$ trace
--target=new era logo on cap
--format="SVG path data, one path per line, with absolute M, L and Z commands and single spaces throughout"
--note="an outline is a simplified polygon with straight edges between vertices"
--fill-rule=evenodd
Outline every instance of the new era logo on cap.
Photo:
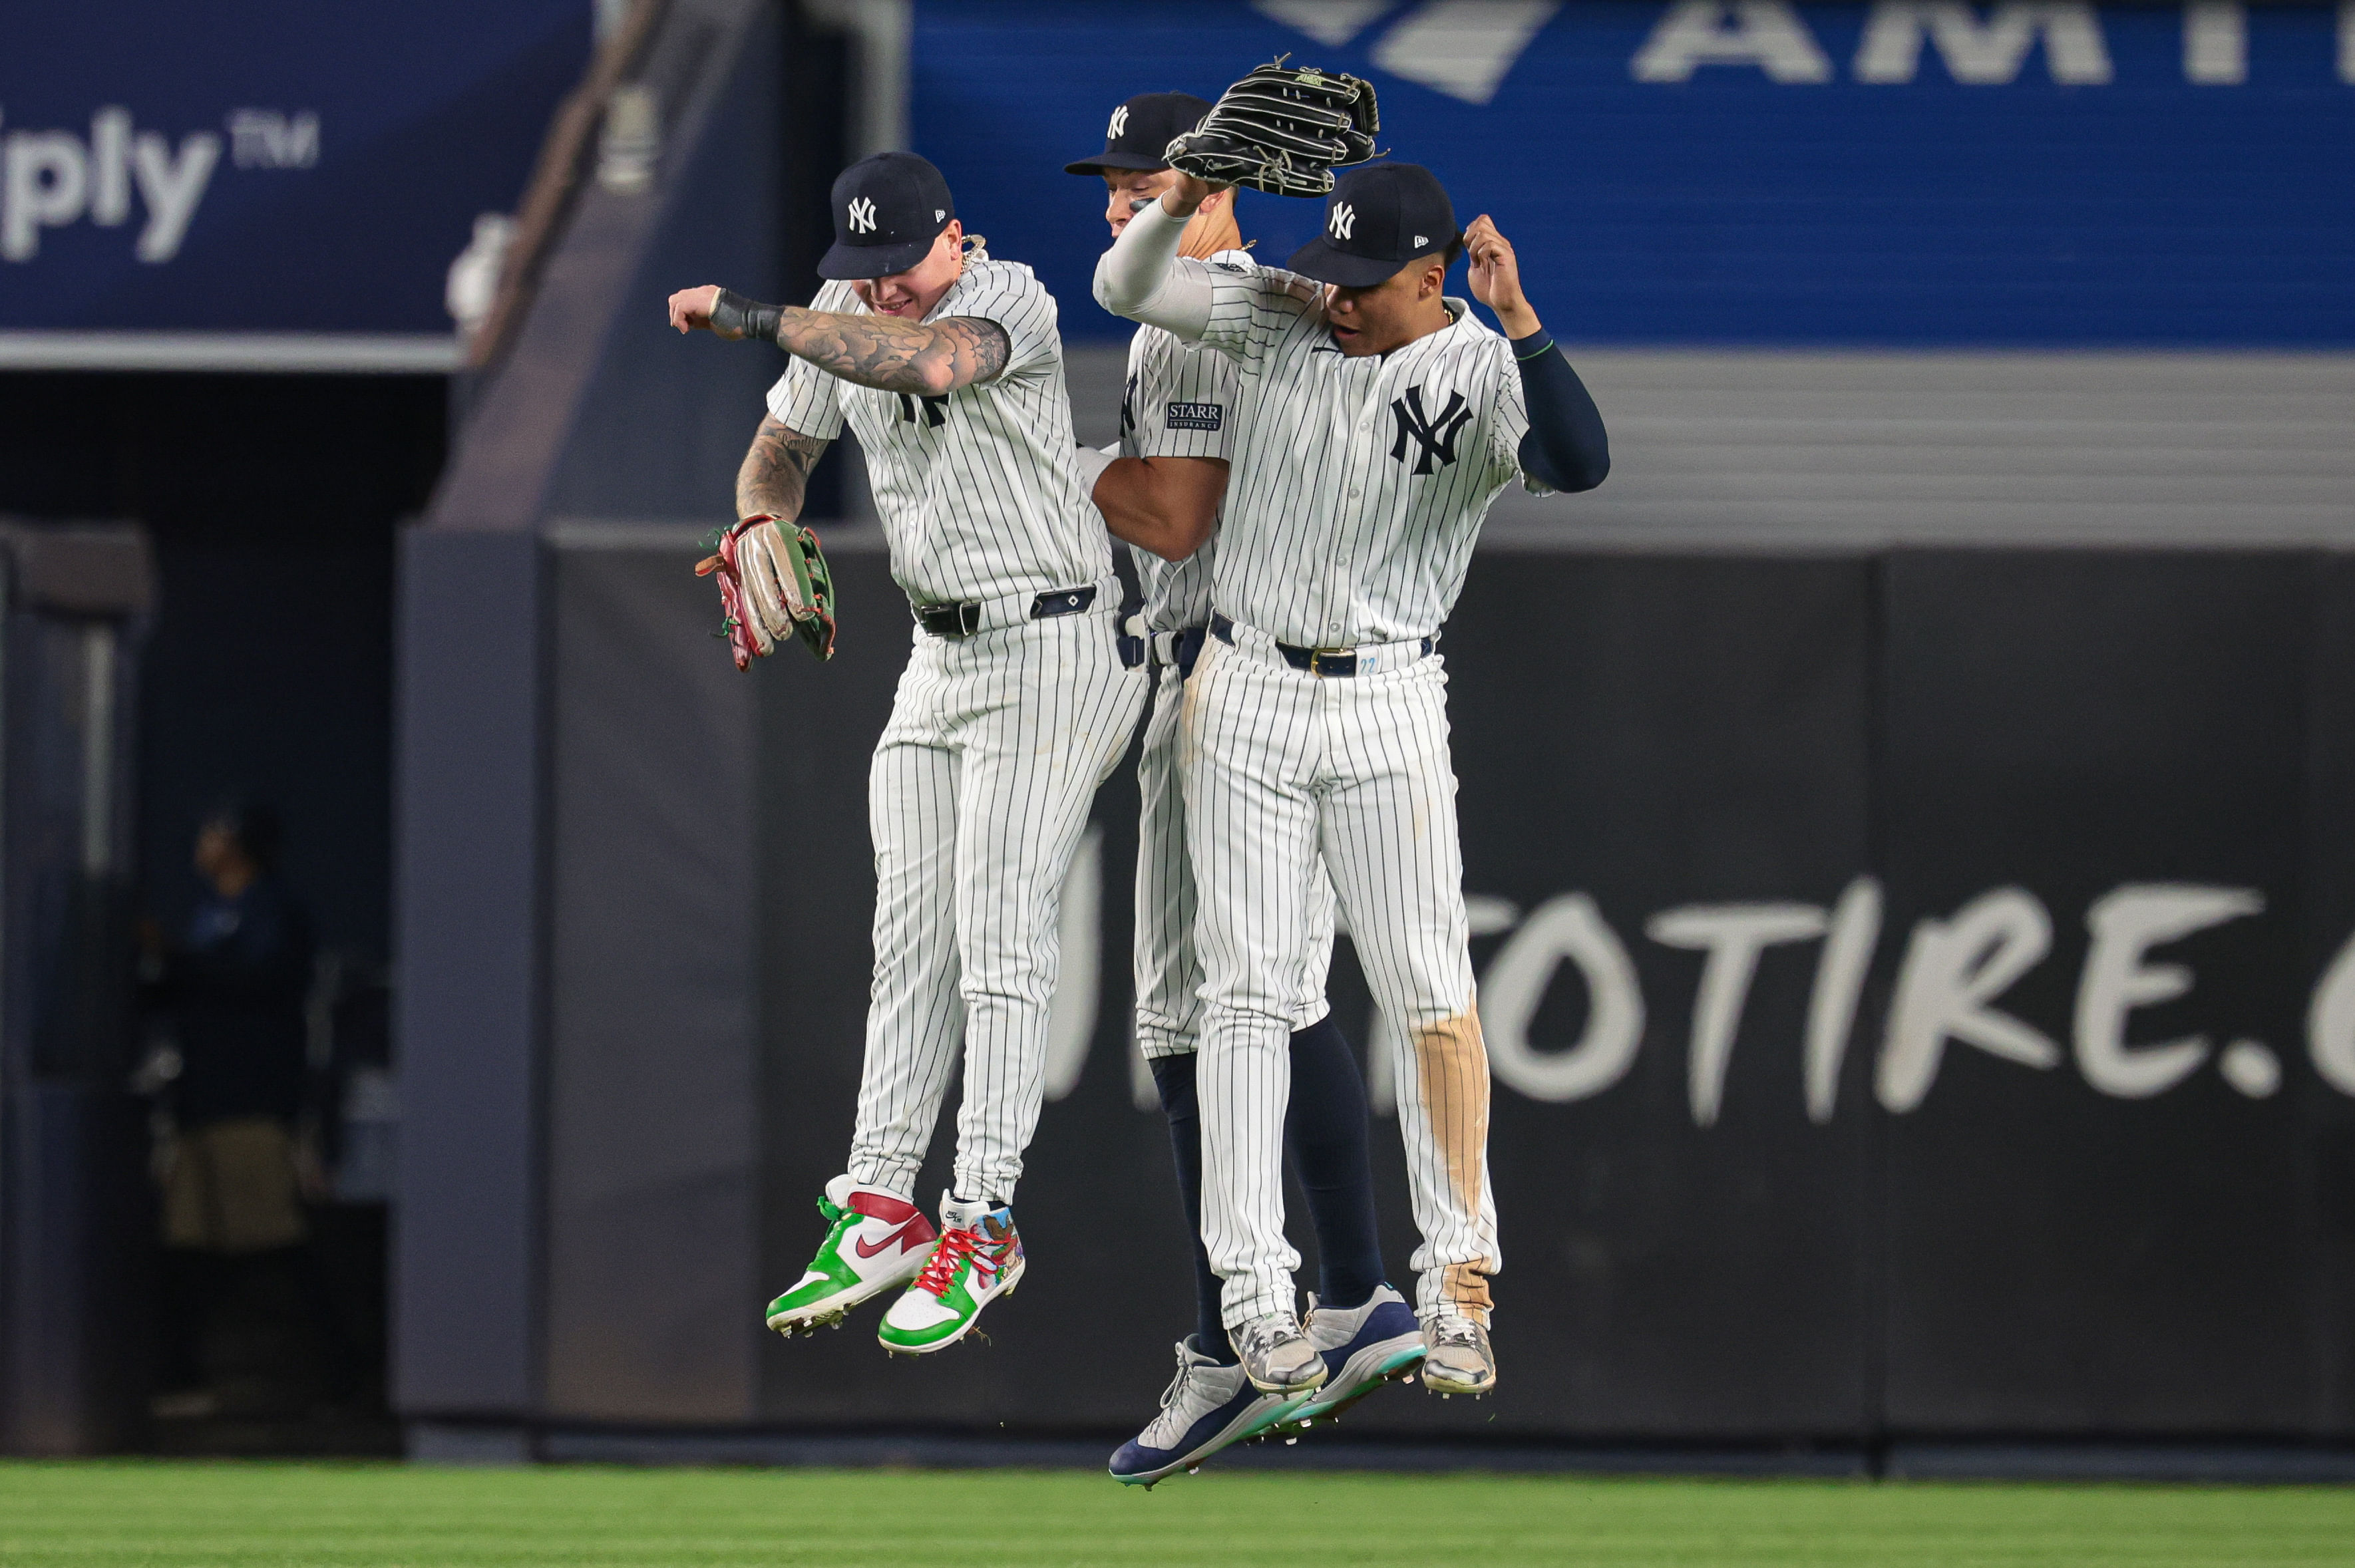
M 1413 239 L 1413 245 L 1419 249 L 1425 246 L 1429 243 L 1428 237 L 1418 233 Z
M 859 233 L 871 233 L 876 227 L 876 208 L 872 199 L 859 198 L 849 203 L 847 208 L 847 223 L 852 231 Z
M 1347 203 L 1336 203 L 1329 216 L 1328 226 L 1330 232 L 1337 238 L 1348 238 L 1352 237 L 1356 216 L 1355 209 Z

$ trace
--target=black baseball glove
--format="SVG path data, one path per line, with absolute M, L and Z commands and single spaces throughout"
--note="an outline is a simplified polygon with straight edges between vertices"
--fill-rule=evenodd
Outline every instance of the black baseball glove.
M 1214 184 L 1242 185 L 1282 196 L 1324 196 L 1334 187 L 1333 168 L 1364 162 L 1374 155 L 1373 137 L 1380 126 L 1374 86 L 1359 78 L 1305 67 L 1292 68 L 1280 61 L 1260 67 L 1230 87 L 1196 128 L 1170 141 L 1164 154 L 1170 166 Z

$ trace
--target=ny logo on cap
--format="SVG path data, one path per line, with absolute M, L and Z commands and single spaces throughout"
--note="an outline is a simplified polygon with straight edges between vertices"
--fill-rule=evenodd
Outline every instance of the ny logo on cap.
M 850 229 L 857 233 L 871 233 L 877 226 L 876 207 L 871 198 L 857 198 L 848 205 L 847 220 Z
M 1336 238 L 1348 239 L 1353 238 L 1355 215 L 1354 208 L 1346 202 L 1335 203 L 1328 218 L 1328 229 Z
M 1129 119 L 1129 109 L 1124 104 L 1115 109 L 1111 117 L 1107 134 L 1108 140 L 1115 140 L 1124 133 Z

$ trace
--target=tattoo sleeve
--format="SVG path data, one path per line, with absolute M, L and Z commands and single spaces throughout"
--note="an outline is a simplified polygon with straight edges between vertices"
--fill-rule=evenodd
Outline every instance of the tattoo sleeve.
M 804 506 L 808 476 L 830 442 L 794 431 L 772 416 L 763 416 L 736 480 L 736 502 L 738 517 L 766 514 L 785 521 L 797 520 Z
M 884 315 L 825 313 L 787 307 L 775 332 L 778 346 L 847 381 L 885 391 L 936 397 L 993 379 L 1004 371 L 1010 356 L 1010 344 L 1005 330 L 995 322 L 973 317 L 952 317 L 926 324 Z

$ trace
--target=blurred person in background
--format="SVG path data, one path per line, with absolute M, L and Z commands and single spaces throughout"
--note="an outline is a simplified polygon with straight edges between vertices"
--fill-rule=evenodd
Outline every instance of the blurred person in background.
M 316 1337 L 310 1361 L 325 1357 L 330 1383 L 335 1337 L 309 1253 L 296 1124 L 305 1097 L 306 1012 L 314 947 L 309 917 L 275 874 L 282 832 L 277 814 L 264 804 L 237 801 L 212 813 L 197 832 L 193 860 L 204 887 L 181 943 L 165 944 L 151 925 L 147 931 L 148 1001 L 169 1022 L 177 1069 L 163 1076 L 162 1099 L 169 1125 L 157 1150 L 165 1254 L 161 1385 L 168 1397 L 158 1414 L 208 1414 L 218 1401 L 209 1389 L 212 1331 L 232 1298 L 269 1323 L 257 1337 L 272 1343 L 249 1359 L 279 1376 L 303 1361 L 282 1354 L 285 1341 Z

